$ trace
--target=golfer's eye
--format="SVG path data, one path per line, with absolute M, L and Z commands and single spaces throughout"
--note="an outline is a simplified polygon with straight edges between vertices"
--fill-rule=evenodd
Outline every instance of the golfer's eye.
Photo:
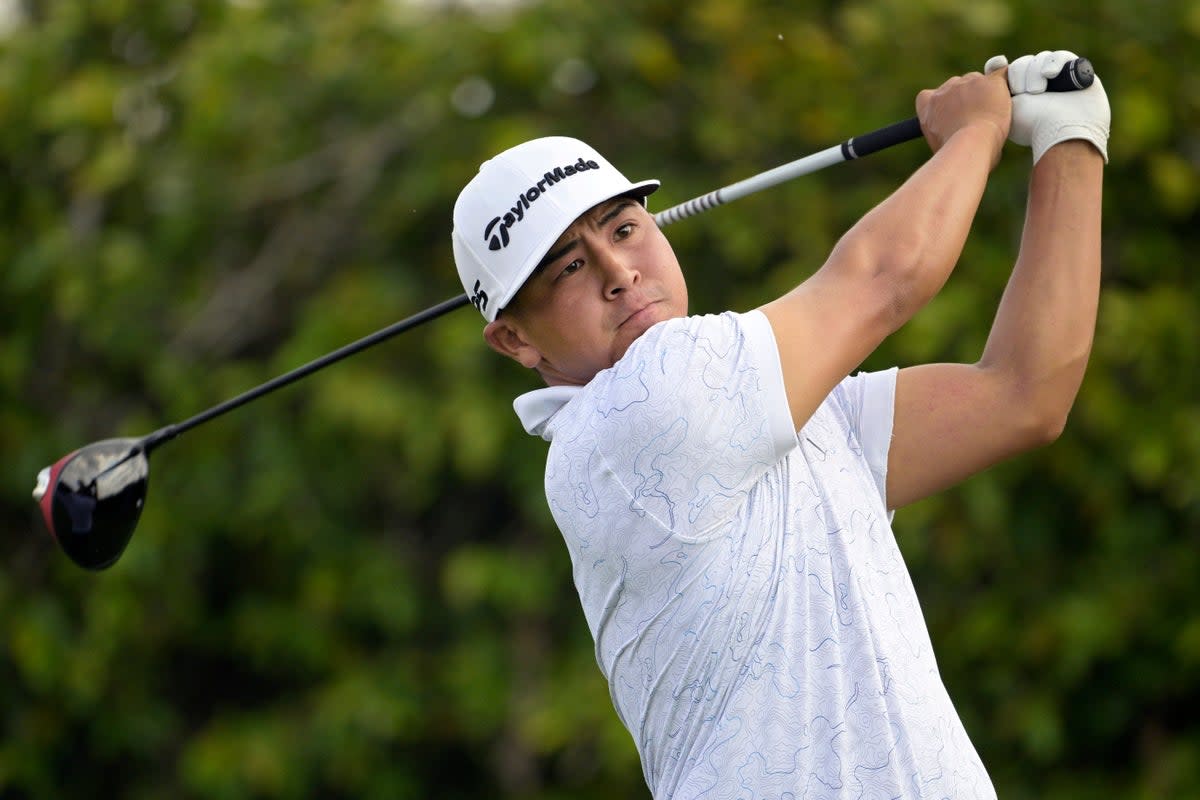
M 559 278 L 570 276 L 582 268 L 584 262 L 580 259 L 576 259 L 566 265 L 559 273 Z
M 628 222 L 617 227 L 615 231 L 615 238 L 620 239 L 625 239 L 632 235 L 634 228 L 634 223 Z

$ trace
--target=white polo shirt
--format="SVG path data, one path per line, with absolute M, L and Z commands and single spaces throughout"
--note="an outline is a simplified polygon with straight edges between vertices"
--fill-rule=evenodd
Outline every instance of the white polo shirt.
M 546 497 L 572 558 L 574 578 L 616 711 L 636 741 L 648 786 L 657 798 L 994 798 L 994 790 L 942 683 L 912 582 L 892 534 L 884 493 L 897 370 L 851 376 L 838 385 L 797 435 L 792 426 L 775 339 L 765 315 L 757 312 L 677 319 L 658 324 L 637 340 L 619 362 L 583 387 L 550 387 L 521 396 L 514 404 L 527 430 L 550 441 L 546 473 Z

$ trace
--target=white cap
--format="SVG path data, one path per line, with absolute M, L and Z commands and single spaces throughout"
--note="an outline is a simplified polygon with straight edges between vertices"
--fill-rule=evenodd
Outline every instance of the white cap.
M 469 298 L 488 321 L 492 321 L 511 300 L 563 232 L 584 212 L 602 202 L 624 194 L 644 198 L 659 187 L 657 179 L 632 183 L 593 148 L 580 140 L 566 137 L 544 137 L 520 144 L 483 163 L 478 173 L 462 191 L 454 207 L 452 241 L 458 274 Z

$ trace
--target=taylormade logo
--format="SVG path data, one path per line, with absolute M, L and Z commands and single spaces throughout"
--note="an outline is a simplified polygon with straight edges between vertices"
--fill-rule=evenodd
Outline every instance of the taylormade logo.
M 524 219 L 526 210 L 546 192 L 561 180 L 588 170 L 599 169 L 600 165 L 595 160 L 586 160 L 581 157 L 576 162 L 556 168 L 544 173 L 544 177 L 518 195 L 513 206 L 502 215 L 492 219 L 484 229 L 483 238 L 488 244 L 490 250 L 495 251 L 506 247 L 510 242 L 509 229 Z

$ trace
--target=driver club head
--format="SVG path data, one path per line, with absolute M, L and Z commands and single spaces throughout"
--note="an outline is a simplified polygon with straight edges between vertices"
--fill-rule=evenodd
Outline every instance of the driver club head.
M 144 439 L 120 438 L 96 442 L 71 453 L 40 472 L 33 497 L 40 507 L 46 527 L 68 557 L 81 567 L 91 570 L 102 570 L 112 565 L 122 554 L 135 528 L 144 505 L 148 484 L 148 461 Z

